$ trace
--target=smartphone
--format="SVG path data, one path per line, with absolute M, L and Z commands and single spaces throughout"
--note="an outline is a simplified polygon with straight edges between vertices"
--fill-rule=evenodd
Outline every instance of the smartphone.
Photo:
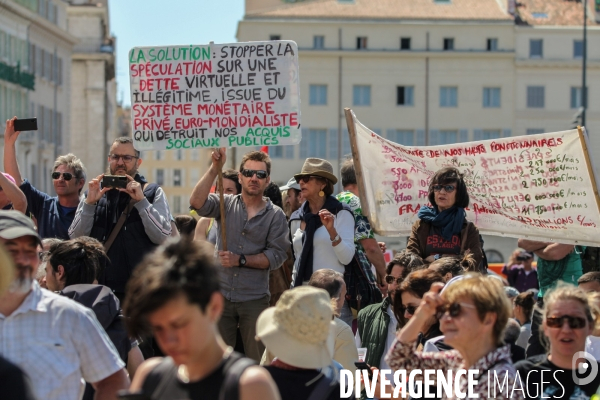
M 127 177 L 126 176 L 116 175 L 104 175 L 103 179 L 102 180 L 102 187 L 119 188 L 126 188 L 128 181 Z
M 367 370 L 369 378 L 371 378 L 373 377 L 373 373 L 369 365 L 365 362 L 354 362 L 355 366 L 360 370 Z
M 14 125 L 14 130 L 17 131 L 33 131 L 38 130 L 37 122 L 37 118 L 29 118 L 25 119 L 19 119 L 15 120 Z

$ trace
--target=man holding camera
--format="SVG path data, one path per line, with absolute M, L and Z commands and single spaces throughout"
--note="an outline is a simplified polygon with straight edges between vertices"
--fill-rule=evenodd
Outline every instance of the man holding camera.
M 139 151 L 134 148 L 132 139 L 128 137 L 120 137 L 113 142 L 108 156 L 110 176 L 102 174 L 89 182 L 89 190 L 86 197 L 80 203 L 69 231 L 69 237 L 90 236 L 104 243 L 110 262 L 98 282 L 111 288 L 120 300 L 123 300 L 126 284 L 133 270 L 146 254 L 170 237 L 172 228 L 169 208 L 165 193 L 157 184 L 147 182 L 137 171 L 142 162 Z
M 518 263 L 517 265 L 505 265 L 503 268 L 502 273 L 506 275 L 509 285 L 515 288 L 521 293 L 531 289 L 539 289 L 537 270 L 533 269 L 532 263 L 533 263 L 534 256 L 533 252 L 527 251 L 522 251 L 518 254 L 516 259 Z
M 18 165 L 15 144 L 20 133 L 14 129 L 16 117 L 6 121 L 4 140 L 4 166 L 5 172 L 11 175 L 27 199 L 27 209 L 36 218 L 39 235 L 42 239 L 51 238 L 69 239 L 68 229 L 74 218 L 79 201 L 79 197 L 85 182 L 85 169 L 81 160 L 72 154 L 59 156 L 55 161 L 51 176 L 57 197 L 53 197 L 35 188 L 27 179 L 23 179 Z

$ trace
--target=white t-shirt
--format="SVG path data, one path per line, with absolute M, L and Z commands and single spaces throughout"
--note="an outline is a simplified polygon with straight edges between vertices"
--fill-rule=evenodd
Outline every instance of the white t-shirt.
M 585 351 L 589 353 L 598 361 L 600 361 L 600 337 L 590 335 L 586 338 L 586 342 Z

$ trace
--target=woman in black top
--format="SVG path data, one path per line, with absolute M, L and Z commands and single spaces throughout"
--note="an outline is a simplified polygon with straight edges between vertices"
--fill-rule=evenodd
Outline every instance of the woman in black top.
M 549 354 L 535 356 L 519 362 L 515 366 L 523 383 L 525 398 L 536 398 L 588 399 L 597 392 L 600 382 L 600 364 L 594 360 L 591 355 L 585 359 L 581 356 L 585 350 L 586 337 L 592 333 L 594 325 L 594 321 L 586 295 L 581 289 L 570 285 L 565 284 L 559 286 L 553 291 L 544 296 L 543 322 L 541 327 L 550 344 L 550 350 Z M 580 356 L 576 354 L 582 352 Z

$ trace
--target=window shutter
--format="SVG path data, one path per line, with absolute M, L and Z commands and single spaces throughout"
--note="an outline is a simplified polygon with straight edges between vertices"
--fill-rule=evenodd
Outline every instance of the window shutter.
M 439 130 L 435 129 L 431 129 L 433 130 L 430 130 L 429 141 L 429 145 L 432 146 L 438 145 L 439 141 Z
M 512 135 L 512 130 L 510 129 L 503 129 L 502 134 L 503 137 L 511 137 Z
M 342 138 L 342 156 L 351 155 L 351 147 L 350 142 L 348 129 L 344 127 Z
M 285 158 L 288 159 L 294 159 L 294 152 L 295 146 L 293 145 L 289 145 L 285 146 Z
M 302 138 L 300 144 L 300 159 L 304 159 L 308 158 L 308 139 L 309 129 L 305 128 L 302 128 Z
M 386 138 L 391 141 L 396 142 L 396 134 L 395 136 L 396 130 L 394 129 L 387 129 L 386 132 Z
M 376 133 L 377 135 L 381 136 L 381 134 L 382 130 L 378 128 L 374 129 L 372 129 L 372 132 Z
M 417 129 L 419 130 L 416 130 L 416 145 L 419 146 L 424 146 L 425 144 L 425 130 L 421 129 Z
M 466 129 L 463 129 L 459 130 L 459 142 L 468 142 L 468 130 Z
M 329 158 L 333 160 L 337 160 L 338 158 L 338 129 L 336 128 L 330 128 L 329 131 Z
M 474 132 L 474 139 L 475 141 L 479 141 L 483 140 L 483 131 L 480 129 L 475 129 Z

